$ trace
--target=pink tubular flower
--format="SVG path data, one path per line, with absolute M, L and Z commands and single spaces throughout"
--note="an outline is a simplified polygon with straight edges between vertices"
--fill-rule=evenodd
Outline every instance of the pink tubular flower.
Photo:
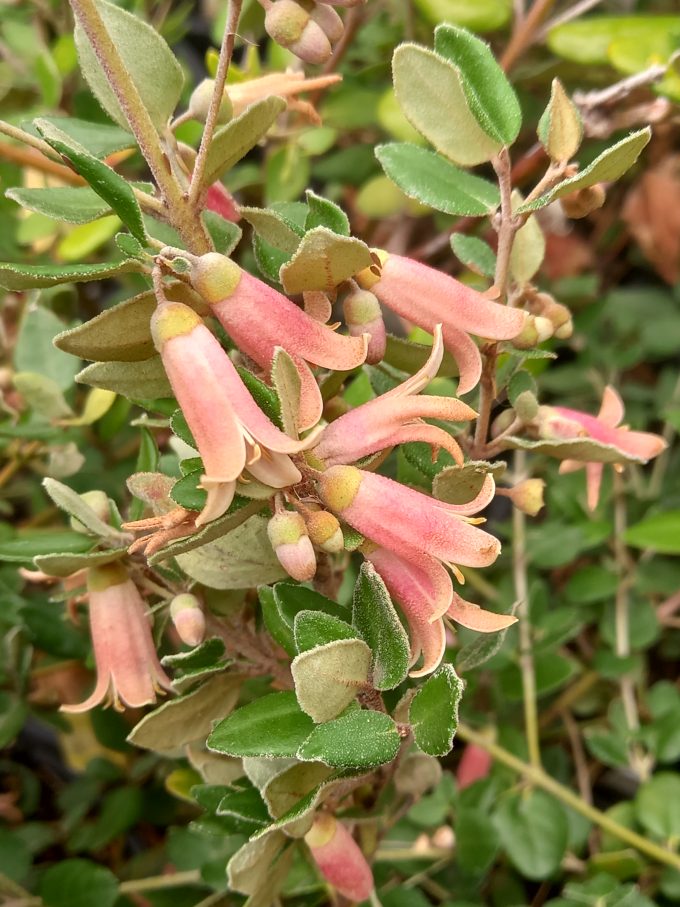
M 143 599 L 124 569 L 118 563 L 88 569 L 87 579 L 90 619 L 90 629 L 97 670 L 97 682 L 93 692 L 82 704 L 61 706 L 63 711 L 77 713 L 86 711 L 100 704 L 112 701 L 115 708 L 121 711 L 125 706 L 136 708 L 155 702 L 157 693 L 162 689 L 171 689 L 171 683 L 160 665 L 153 642 L 150 625 Z
M 322 501 L 377 547 L 366 546 L 366 556 L 382 577 L 390 593 L 403 609 L 411 631 L 413 662 L 423 653 L 423 666 L 413 676 L 429 673 L 440 663 L 445 644 L 442 616 L 446 614 L 463 625 L 484 632 L 492 632 L 510 625 L 515 618 L 486 612 L 454 594 L 451 578 L 443 564 L 482 567 L 494 563 L 500 551 L 500 544 L 496 538 L 473 525 L 466 517 L 479 511 L 491 501 L 495 488 L 493 478 L 489 475 L 477 497 L 466 505 L 453 505 L 438 501 L 382 476 L 362 471 L 353 466 L 333 466 L 320 476 L 317 487 Z
M 191 279 L 194 287 L 212 308 L 215 315 L 237 346 L 263 369 L 270 370 L 276 347 L 281 345 L 293 358 L 301 378 L 299 429 L 304 430 L 316 425 L 321 416 L 323 405 L 320 390 L 308 363 L 334 370 L 351 370 L 365 361 L 368 337 L 344 337 L 312 318 L 285 296 L 246 272 L 229 259 L 216 253 L 210 253 L 193 260 L 191 268 Z
M 223 218 L 234 223 L 238 223 L 241 218 L 232 195 L 220 181 L 216 181 L 208 188 L 205 199 L 205 209 L 209 210 L 220 215 Z
M 470 334 L 493 340 L 509 340 L 519 336 L 528 318 L 527 312 L 494 302 L 448 275 L 408 258 L 377 251 L 381 263 L 379 275 L 377 265 L 360 273 L 355 279 L 363 288 L 371 290 L 380 301 L 402 317 L 431 332 L 437 323 L 443 324 L 444 345 L 456 359 L 460 372 L 458 392 L 464 394 L 476 387 L 481 375 L 481 355 Z
M 459 791 L 488 776 L 492 766 L 492 758 L 488 752 L 477 744 L 466 744 L 456 774 L 457 787 Z
M 342 415 L 325 428 L 311 454 L 327 466 L 351 463 L 369 455 L 401 443 L 420 441 L 432 445 L 434 458 L 441 447 L 447 450 L 458 464 L 462 465 L 463 455 L 456 440 L 443 429 L 423 422 L 423 417 L 452 421 L 461 421 L 475 418 L 476 412 L 457 398 L 426 395 L 417 396 L 437 374 L 443 355 L 443 346 L 441 324 L 434 328 L 434 341 L 431 355 L 423 368 L 394 389 Z
M 153 337 L 176 397 L 196 441 L 205 469 L 200 485 L 208 492 L 207 504 L 195 522 L 198 527 L 222 515 L 233 500 L 236 481 L 246 467 L 256 479 L 275 488 L 283 488 L 301 481 L 301 474 L 288 455 L 303 450 L 314 442 L 313 434 L 303 441 L 295 441 L 276 428 L 255 403 L 225 351 L 194 310 L 180 303 L 167 302 L 160 305 L 153 315 L 151 325 Z
M 345 825 L 329 813 L 318 813 L 311 828 L 305 836 L 305 840 L 321 873 L 341 895 L 353 902 L 361 902 L 369 898 L 374 887 L 372 872 L 362 852 Z
M 538 419 L 540 436 L 544 438 L 559 438 L 565 440 L 589 438 L 620 452 L 620 463 L 615 464 L 615 468 L 626 462 L 645 463 L 659 455 L 668 446 L 663 438 L 652 433 L 632 431 L 620 424 L 624 414 L 623 402 L 614 388 L 606 386 L 598 416 L 563 407 L 540 407 Z M 594 510 L 598 503 L 604 464 L 597 457 L 597 449 L 588 453 L 589 459 L 583 461 L 573 458 L 565 460 L 560 464 L 560 472 L 565 473 L 585 468 L 587 485 L 587 500 L 589 509 Z M 611 461 L 610 450 L 603 459 Z

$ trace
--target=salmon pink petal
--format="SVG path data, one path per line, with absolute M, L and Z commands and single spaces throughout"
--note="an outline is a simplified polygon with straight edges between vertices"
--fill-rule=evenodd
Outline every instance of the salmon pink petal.
M 291 357 L 296 365 L 301 381 L 299 410 L 298 417 L 298 431 L 304 431 L 317 425 L 322 416 L 323 408 L 323 400 L 317 380 L 308 364 L 298 356 L 292 355 Z
M 224 515 L 233 501 L 236 484 L 235 479 L 227 482 L 219 480 L 214 480 L 202 475 L 200 485 L 207 493 L 206 503 L 195 522 L 196 529 Z
M 381 396 L 382 400 L 419 394 L 437 375 L 443 358 L 444 350 L 444 343 L 442 329 L 442 325 L 439 323 L 434 326 L 432 348 L 427 360 L 421 368 L 403 382 Z
M 604 467 L 602 463 L 585 463 L 586 475 L 587 497 L 587 502 L 589 510 L 594 511 L 597 507 L 599 499 L 601 485 Z
M 483 609 L 479 606 L 465 600 L 454 592 L 452 602 L 448 610 L 447 615 L 456 622 L 469 629 L 484 633 L 491 633 L 506 629 L 518 621 L 515 616 L 494 613 Z
M 412 558 L 405 558 L 387 549 L 379 547 L 364 555 L 374 566 L 382 578 L 390 594 L 404 609 L 412 617 L 422 622 L 433 622 L 447 612 L 452 602 L 454 593 L 451 578 L 446 569 L 435 559 L 424 553 Z
M 579 461 L 569 459 L 561 461 L 558 471 L 561 474 L 569 474 L 584 468 L 584 463 Z
M 261 482 L 274 488 L 284 488 L 299 483 L 302 479 L 301 474 L 288 456 L 274 452 L 263 453 L 261 457 L 247 466 L 247 471 L 255 478 Z
M 462 790 L 477 781 L 486 778 L 490 772 L 492 764 L 492 757 L 486 750 L 475 744 L 467 744 L 464 750 L 456 772 L 456 779 L 458 790 Z
M 461 395 L 465 394 L 476 387 L 481 377 L 482 367 L 482 360 L 478 347 L 468 334 L 449 325 L 445 325 L 443 334 L 446 348 L 453 356 L 456 361 L 459 372 L 457 393 Z
M 615 427 L 619 425 L 623 419 L 624 415 L 624 407 L 622 399 L 616 390 L 607 384 L 604 391 L 600 409 L 598 415 L 598 419 L 610 427 Z

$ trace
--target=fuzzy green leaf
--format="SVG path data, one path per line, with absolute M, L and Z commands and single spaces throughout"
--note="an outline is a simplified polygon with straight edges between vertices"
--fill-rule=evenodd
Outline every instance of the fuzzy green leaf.
M 368 561 L 362 565 L 354 590 L 352 619 L 353 624 L 371 649 L 373 654 L 372 665 L 372 680 L 376 690 L 388 690 L 398 686 L 405 678 L 408 672 L 410 657 L 410 650 L 408 637 L 402 625 L 383 581 L 375 569 Z
M 238 709 L 215 727 L 208 739 L 208 748 L 214 751 L 238 757 L 259 756 L 271 758 L 293 756 L 315 727 L 312 719 L 301 710 L 294 692 L 286 691 L 269 694 Z
M 433 756 L 444 756 L 451 750 L 458 723 L 458 709 L 464 686 L 463 682 L 457 675 L 452 665 L 444 663 L 423 685 L 414 696 L 410 706 L 409 717 L 417 745 L 426 753 Z

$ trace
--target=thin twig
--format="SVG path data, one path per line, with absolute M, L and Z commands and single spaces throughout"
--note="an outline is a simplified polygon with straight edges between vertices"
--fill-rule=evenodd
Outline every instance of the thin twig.
M 189 202 L 192 207 L 196 207 L 204 187 L 202 185 L 206 167 L 207 157 L 215 130 L 223 98 L 229 68 L 234 48 L 236 33 L 242 5 L 242 0 L 229 0 L 227 16 L 211 100 L 199 148 L 194 166 L 189 193 Z
M 506 72 L 513 68 L 524 52 L 535 40 L 537 30 L 554 5 L 555 0 L 535 0 L 528 13 L 517 25 L 501 58 L 500 65 Z
M 572 5 L 561 13 L 555 16 L 536 32 L 535 37 L 536 42 L 544 40 L 550 30 L 578 18 L 593 8 L 601 4 L 604 0 L 581 0 Z

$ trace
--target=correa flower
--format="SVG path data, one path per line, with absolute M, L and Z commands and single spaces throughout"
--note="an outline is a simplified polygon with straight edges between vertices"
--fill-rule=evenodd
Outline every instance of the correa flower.
M 342 77 L 336 74 L 330 74 L 306 79 L 303 72 L 295 71 L 273 73 L 229 85 L 227 91 L 232 104 L 234 116 L 238 116 L 250 105 L 275 95 L 286 99 L 289 108 L 302 113 L 315 123 L 321 123 L 319 116 L 311 103 L 299 100 L 298 95 L 306 92 L 322 90 L 340 81 Z
M 373 250 L 379 262 L 357 275 L 356 280 L 364 289 L 368 289 L 385 305 L 402 317 L 431 332 L 438 323 L 442 323 L 444 344 L 454 357 L 459 367 L 459 394 L 467 393 L 477 385 L 481 376 L 481 355 L 470 334 L 493 340 L 511 340 L 521 333 L 530 316 L 524 311 L 497 303 L 446 274 L 411 259 L 379 250 Z
M 229 259 L 216 253 L 210 253 L 191 260 L 191 283 L 208 304 L 235 344 L 262 368 L 270 370 L 276 347 L 283 347 L 293 358 L 301 378 L 299 425 L 301 431 L 316 425 L 321 417 L 323 402 L 316 379 L 307 363 L 336 371 L 351 370 L 365 361 L 369 336 L 351 337 L 338 334 L 330 328 L 311 317 L 281 293 L 249 274 Z
M 478 495 L 467 504 L 455 505 L 439 501 L 385 477 L 350 466 L 333 466 L 319 476 L 317 487 L 322 502 L 376 546 L 365 545 L 365 555 L 381 576 L 391 594 L 402 607 L 410 626 L 414 662 L 422 651 L 424 664 L 412 676 L 429 673 L 440 663 L 445 644 L 442 617 L 447 614 L 463 625 L 486 632 L 502 629 L 514 622 L 515 618 L 484 611 L 454 594 L 451 577 L 443 565 L 448 564 L 460 576 L 457 566 L 482 567 L 492 565 L 500 552 L 500 543 L 495 537 L 477 527 L 469 517 L 484 508 L 493 498 L 495 487 L 492 475 L 488 475 Z
M 625 462 L 645 463 L 659 455 L 668 446 L 662 437 L 652 433 L 633 431 L 620 424 L 624 416 L 624 406 L 620 396 L 614 388 L 606 386 L 598 416 L 565 407 L 541 407 L 538 416 L 539 433 L 542 438 L 559 438 L 565 440 L 589 438 L 620 452 L 620 461 L 613 464 L 620 469 Z M 590 510 L 594 510 L 597 506 L 605 463 L 597 460 L 597 450 L 593 449 L 583 461 L 574 457 L 564 460 L 559 467 L 562 474 L 585 468 L 587 488 L 587 502 Z M 610 452 L 606 452 L 606 460 L 611 461 Z
M 416 441 L 431 444 L 435 458 L 440 447 L 447 450 L 458 464 L 463 464 L 463 454 L 456 440 L 442 428 L 425 423 L 423 418 L 433 418 L 450 421 L 463 421 L 476 417 L 475 411 L 457 398 L 419 394 L 437 374 L 444 352 L 441 325 L 435 325 L 434 340 L 431 354 L 424 366 L 412 376 L 393 389 L 339 417 L 324 429 L 317 444 L 308 455 L 327 466 L 352 463 L 364 457 L 398 444 Z
M 320 871 L 326 880 L 344 897 L 353 902 L 363 902 L 369 898 L 374 887 L 373 875 L 363 853 L 345 825 L 328 812 L 318 813 L 310 830 L 305 836 L 305 840 Z
M 87 581 L 91 635 L 97 671 L 97 681 L 93 693 L 81 704 L 61 706 L 63 711 L 75 713 L 87 711 L 98 705 L 112 703 L 118 711 L 127 706 L 133 708 L 155 703 L 157 695 L 162 689 L 171 690 L 171 682 L 160 665 L 153 642 L 150 623 L 145 604 L 137 588 L 120 564 L 111 564 L 87 570 Z
M 155 311 L 151 321 L 152 334 L 174 392 L 196 442 L 205 470 L 200 484 L 208 493 L 206 505 L 194 524 L 200 526 L 222 515 L 228 508 L 235 494 L 236 481 L 246 468 L 253 477 L 274 488 L 283 488 L 301 481 L 301 474 L 288 455 L 302 450 L 314 443 L 314 433 L 302 441 L 293 440 L 277 428 L 259 408 L 243 383 L 229 357 L 195 311 L 182 303 L 164 302 Z

